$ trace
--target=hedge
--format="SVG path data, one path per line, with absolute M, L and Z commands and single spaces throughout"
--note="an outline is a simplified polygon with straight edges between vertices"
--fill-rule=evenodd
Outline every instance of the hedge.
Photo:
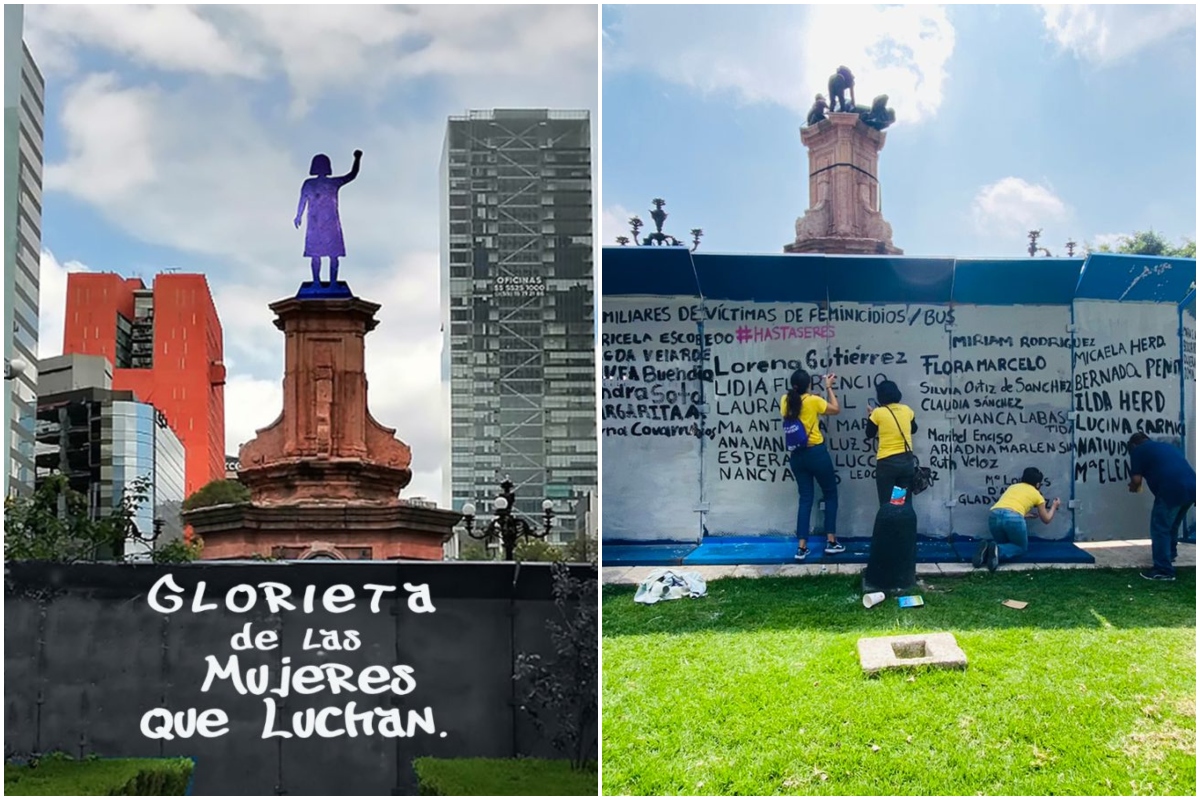
M 180 796 L 186 794 L 194 765 L 192 759 L 182 758 L 160 759 L 90 759 L 78 761 L 67 758 L 46 758 L 34 765 L 6 763 L 4 776 L 5 796 L 58 796 L 101 795 Z
M 596 796 L 598 792 L 598 774 L 594 764 L 587 770 L 573 770 L 568 760 L 520 759 L 451 759 L 421 758 L 413 761 L 421 795 L 464 796 L 532 796 L 539 795 L 562 796 Z

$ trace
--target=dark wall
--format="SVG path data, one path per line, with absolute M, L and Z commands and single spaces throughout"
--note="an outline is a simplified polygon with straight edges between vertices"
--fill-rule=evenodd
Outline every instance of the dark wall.
M 59 750 L 78 756 L 94 753 L 107 757 L 191 756 L 197 759 L 194 793 L 216 795 L 356 795 L 417 793 L 411 762 L 418 756 L 463 757 L 558 756 L 513 702 L 512 672 L 515 653 L 537 653 L 554 658 L 545 622 L 555 615 L 549 566 L 472 563 L 290 562 L 257 564 L 83 565 L 10 564 L 6 571 L 5 628 L 5 743 L 8 756 Z M 402 710 L 432 708 L 438 733 L 391 739 L 379 735 L 262 739 L 266 711 L 262 696 L 238 694 L 228 680 L 215 680 L 210 692 L 202 692 L 209 654 L 224 662 L 234 652 L 229 641 L 248 621 L 257 630 L 278 630 L 281 646 L 269 651 L 240 651 L 241 669 L 267 663 L 276 687 L 284 656 L 294 667 L 331 662 L 348 665 L 356 675 L 367 666 L 411 665 L 417 688 L 408 695 L 352 693 L 272 696 L 280 708 L 275 729 L 290 730 L 291 713 L 307 708 L 341 707 L 354 700 L 359 711 L 392 705 Z M 229 715 L 229 732 L 221 737 L 154 740 L 139 730 L 144 712 L 161 707 L 174 711 L 220 708 Z M 249 613 L 234 613 L 224 606 L 226 592 L 235 585 L 267 581 L 287 584 L 298 607 L 306 586 L 316 586 L 317 610 L 269 613 L 262 595 Z M 358 632 L 363 646 L 351 652 L 304 650 L 308 628 Z M 150 587 L 167 572 L 183 590 L 184 609 L 165 615 L 148 605 Z M 355 609 L 334 615 L 319 607 L 323 591 L 336 583 L 355 589 Z M 435 613 L 413 613 L 405 584 L 428 584 Z M 364 583 L 397 586 L 397 593 L 384 594 L 379 613 L 372 613 Z M 199 582 L 206 582 L 205 599 L 221 604 L 218 610 L 193 613 L 191 599 Z M 594 568 L 573 567 L 576 577 L 595 577 Z M 333 717 L 330 727 L 342 727 L 342 717 Z M 588 751 L 595 757 L 594 733 Z

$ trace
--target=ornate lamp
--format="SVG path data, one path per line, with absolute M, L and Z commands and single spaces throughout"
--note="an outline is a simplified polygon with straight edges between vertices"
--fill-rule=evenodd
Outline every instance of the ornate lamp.
M 541 531 L 535 530 L 527 521 L 513 514 L 516 499 L 513 483 L 507 477 L 500 483 L 501 493 L 493 502 L 494 518 L 477 534 L 474 529 L 476 509 L 473 503 L 466 503 L 462 509 L 467 534 L 472 538 L 487 543 L 498 538 L 503 547 L 505 560 L 512 561 L 518 538 L 535 539 L 546 539 L 550 534 L 554 517 L 553 503 L 550 499 L 543 500 L 543 527 Z
M 651 201 L 654 208 L 650 213 L 655 225 L 655 231 L 642 238 L 639 233 L 644 226 L 643 220 L 636 216 L 632 217 L 629 221 L 632 237 L 620 236 L 616 238 L 616 242 L 623 246 L 630 243 L 643 246 L 685 246 L 684 242 L 673 236 L 663 232 L 663 227 L 669 214 L 664 210 L 665 200 L 656 198 Z M 703 233 L 703 229 L 695 228 L 690 231 L 693 245 L 690 251 L 694 252 L 698 247 Z

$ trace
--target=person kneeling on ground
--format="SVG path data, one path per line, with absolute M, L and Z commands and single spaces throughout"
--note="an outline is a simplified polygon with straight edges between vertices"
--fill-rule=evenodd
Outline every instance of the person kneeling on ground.
M 986 563 L 989 570 L 996 571 L 1001 559 L 1011 560 L 1025 554 L 1028 550 L 1028 528 L 1025 518 L 1034 510 L 1043 523 L 1049 524 L 1060 505 L 1060 500 L 1056 498 L 1047 509 L 1047 502 L 1039 491 L 1044 478 L 1043 473 L 1035 467 L 1028 467 L 1023 472 L 1021 481 L 1009 486 L 990 511 L 988 525 L 992 541 L 983 541 L 973 560 L 973 566 L 979 568 Z
M 1177 553 L 1177 535 L 1189 509 L 1196 503 L 1196 473 L 1181 450 L 1166 443 L 1151 441 L 1145 433 L 1134 433 L 1128 442 L 1131 479 L 1128 487 L 1131 492 L 1141 491 L 1143 478 L 1155 497 L 1151 513 L 1151 548 L 1153 565 L 1151 569 L 1140 573 L 1141 577 L 1151 580 L 1175 580 L 1174 563 Z

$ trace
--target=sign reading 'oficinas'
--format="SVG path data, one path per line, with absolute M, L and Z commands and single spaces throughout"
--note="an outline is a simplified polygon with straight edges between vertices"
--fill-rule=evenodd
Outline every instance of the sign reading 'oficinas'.
M 289 720 L 282 719 L 276 699 L 317 694 L 410 695 L 418 686 L 411 665 L 375 665 L 359 670 L 337 663 L 295 665 L 287 655 L 277 665 L 242 666 L 238 653 L 276 650 L 280 645 L 277 630 L 254 630 L 250 621 L 229 639 L 233 653 L 223 657 L 215 654 L 206 655 L 207 673 L 200 690 L 206 693 L 223 680 L 240 695 L 261 697 L 264 707 L 263 739 L 355 736 L 412 737 L 419 732 L 438 734 L 431 709 L 359 708 L 356 701 L 294 712 Z M 261 602 L 272 615 L 287 611 L 345 613 L 357 607 L 361 597 L 350 585 L 334 584 L 320 593 L 310 584 L 297 598 L 288 585 L 271 581 L 233 586 L 219 602 L 205 598 L 206 582 L 197 583 L 187 613 L 202 613 L 223 608 L 238 615 L 251 612 Z M 170 740 L 195 736 L 214 738 L 229 733 L 229 715 L 220 708 L 178 710 L 158 708 L 146 712 L 141 719 L 141 731 L 147 738 Z M 321 652 L 355 651 L 363 646 L 358 630 L 306 629 L 302 649 Z M 156 582 L 146 597 L 151 609 L 167 615 L 185 611 L 185 592 L 168 573 Z M 406 584 L 402 587 L 408 594 L 408 608 L 414 613 L 435 613 L 427 584 Z M 363 583 L 362 591 L 372 613 L 379 614 L 382 597 L 397 592 L 398 586 Z
M 492 289 L 494 297 L 539 297 L 545 295 L 545 285 L 541 276 L 498 276 L 493 283 Z

